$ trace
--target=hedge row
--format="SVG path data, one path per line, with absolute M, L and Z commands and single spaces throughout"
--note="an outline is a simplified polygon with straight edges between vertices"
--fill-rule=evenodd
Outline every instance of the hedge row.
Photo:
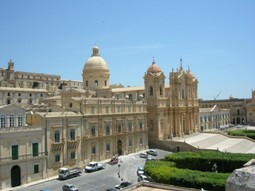
M 242 168 L 245 163 L 254 158 L 255 158 L 255 154 L 245 154 L 231 153 L 227 153 L 215 151 L 202 151 L 198 152 L 181 152 L 172 154 L 165 156 L 165 160 L 168 161 L 176 163 L 176 167 L 179 168 L 187 168 L 192 170 L 207 171 L 215 172 L 217 170 L 218 172 L 229 173 L 233 172 L 234 170 L 238 168 Z M 216 163 L 216 169 L 214 168 Z
M 246 136 L 252 139 L 255 139 L 255 131 L 247 130 L 242 130 L 244 129 L 240 130 L 242 129 L 238 130 L 233 130 L 228 132 L 229 135 L 234 136 Z
M 198 188 L 198 189 L 202 188 L 208 190 L 220 191 L 225 190 L 225 183 L 230 174 L 226 173 L 221 173 L 203 172 L 194 170 L 184 169 L 180 169 L 176 168 L 174 163 L 162 161 L 147 161 L 145 165 L 145 172 L 152 178 L 156 181 L 160 183 L 169 184 L 186 187 L 193 188 Z

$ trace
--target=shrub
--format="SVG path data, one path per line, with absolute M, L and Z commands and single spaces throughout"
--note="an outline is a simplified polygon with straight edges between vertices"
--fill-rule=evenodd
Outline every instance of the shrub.
M 213 165 L 216 164 L 218 173 L 219 172 L 225 172 L 230 173 L 234 171 L 235 169 L 243 167 L 244 164 L 253 158 L 255 158 L 255 154 L 247 154 L 231 153 L 227 153 L 215 151 L 203 151 L 199 152 L 180 152 L 172 154 L 165 156 L 165 161 L 175 162 L 177 168 L 186 168 L 194 170 L 207 171 L 214 171 L 213 169 Z

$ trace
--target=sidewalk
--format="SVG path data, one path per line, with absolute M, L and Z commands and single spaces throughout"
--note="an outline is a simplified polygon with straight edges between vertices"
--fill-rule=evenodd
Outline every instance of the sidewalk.
M 21 188 L 25 188 L 30 186 L 39 184 L 54 180 L 58 178 L 58 176 L 52 176 L 54 177 L 50 177 L 48 178 L 35 181 L 25 184 L 24 184 L 20 186 L 9 188 L 4 189 L 1 191 L 13 191 L 17 190 Z

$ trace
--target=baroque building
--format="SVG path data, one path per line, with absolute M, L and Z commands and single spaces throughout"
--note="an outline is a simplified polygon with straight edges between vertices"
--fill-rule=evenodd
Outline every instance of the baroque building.
M 24 184 L 37 177 L 44 178 L 46 168 L 46 176 L 56 175 L 61 166 L 78 166 L 83 167 L 92 160 L 98 161 L 110 159 L 113 155 L 124 155 L 145 150 L 150 146 L 155 148 L 161 140 L 168 141 L 174 137 L 190 134 L 199 130 L 198 81 L 189 68 L 185 72 L 182 66 L 182 59 L 179 67 L 176 71 L 172 70 L 167 81 L 164 73 L 154 60 L 144 74 L 144 87 L 124 87 L 120 84 L 110 85 L 110 71 L 106 62 L 100 55 L 99 48 L 95 46 L 92 50 L 92 55 L 85 63 L 82 72 L 82 81 L 61 80 L 59 76 L 20 72 L 14 73 L 14 64 L 10 61 L 7 70 L 1 69 L 1 88 L 13 88 L 12 93 L 10 89 L 0 89 L 2 104 L 10 104 L 14 102 L 28 103 L 32 105 L 41 104 L 36 107 L 28 107 L 26 113 L 26 127 L 23 132 L 31 136 L 20 140 L 19 145 L 25 145 L 21 148 L 27 148 L 25 155 L 33 156 L 33 143 L 38 143 L 37 151 L 41 153 L 41 158 L 27 157 L 30 161 L 37 158 L 37 163 L 32 162 L 37 170 L 30 172 L 30 176 L 25 175 L 24 179 L 20 179 L 20 184 Z M 1 161 L 5 156 L 9 157 L 10 169 L 18 162 L 12 159 L 10 154 L 2 153 Z M 11 145 L 7 138 L 0 139 L 4 145 Z M 11 184 L 12 179 L 8 179 L 5 186 Z M 19 137 L 20 130 L 13 135 Z M 10 173 L 7 168 L 3 172 Z M 37 175 L 39 167 L 40 176 Z M 19 156 L 23 151 L 18 153 Z
M 147 102 L 148 122 L 147 120 L 148 128 L 149 144 L 154 145 L 157 140 L 161 140 L 192 133 L 198 131 L 198 123 L 199 111 L 198 107 L 197 86 L 198 82 L 194 75 L 190 72 L 190 68 L 185 72 L 182 67 L 182 63 L 180 63 L 180 67 L 175 73 L 173 69 L 169 76 L 169 88 L 166 88 L 165 83 L 165 75 L 153 59 L 152 65 L 148 69 L 144 76 L 145 90 L 145 98 Z

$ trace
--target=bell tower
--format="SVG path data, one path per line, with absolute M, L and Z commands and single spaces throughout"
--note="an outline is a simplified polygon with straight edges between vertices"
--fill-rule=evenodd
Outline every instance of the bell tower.
M 166 120 L 164 115 L 165 107 L 165 76 L 160 67 L 156 64 L 154 58 L 152 64 L 145 73 L 144 77 L 145 89 L 145 95 L 147 102 L 147 106 L 148 116 L 147 125 L 149 129 L 148 133 L 149 141 L 149 145 L 154 145 L 154 141 L 158 139 L 162 139 L 164 137 L 164 133 L 166 126 Z

